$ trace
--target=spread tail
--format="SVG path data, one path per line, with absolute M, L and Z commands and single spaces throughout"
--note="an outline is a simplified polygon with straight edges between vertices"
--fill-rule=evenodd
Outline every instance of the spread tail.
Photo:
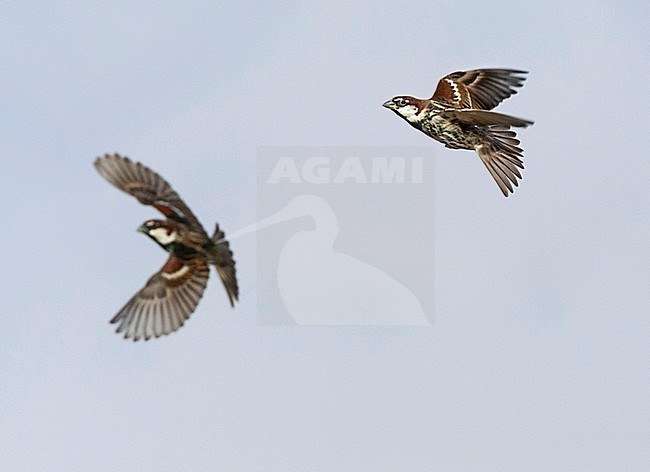
M 513 186 L 518 187 L 518 179 L 523 178 L 519 170 L 524 168 L 523 160 L 523 150 L 517 146 L 521 143 L 516 137 L 516 133 L 508 126 L 496 125 L 487 127 L 485 131 L 485 135 L 488 139 L 486 142 L 476 147 L 476 151 L 482 161 L 506 198 L 514 190 Z

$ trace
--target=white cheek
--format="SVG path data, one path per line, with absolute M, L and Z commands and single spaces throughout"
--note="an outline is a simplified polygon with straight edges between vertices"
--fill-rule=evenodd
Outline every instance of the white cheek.
M 177 239 L 177 233 L 174 231 L 168 234 L 166 228 L 157 228 L 150 231 L 150 233 L 160 244 L 165 245 L 169 244 L 173 242 Z
M 418 107 L 411 105 L 407 105 L 398 109 L 399 114 L 411 122 L 414 121 L 418 121 L 422 119 L 425 111 L 423 108 L 422 112 L 418 113 Z
M 406 105 L 399 108 L 398 107 L 398 111 L 402 116 L 407 117 L 414 115 L 416 113 L 417 109 L 415 106 L 411 105 Z
M 181 277 L 186 274 L 189 270 L 189 265 L 185 265 L 175 272 L 171 273 L 168 273 L 162 272 L 162 276 L 166 279 L 171 280 Z

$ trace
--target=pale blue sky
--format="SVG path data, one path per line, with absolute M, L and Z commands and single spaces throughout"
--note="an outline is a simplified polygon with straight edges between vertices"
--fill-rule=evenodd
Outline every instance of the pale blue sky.
M 361 471 L 601 471 L 650 469 L 650 321 L 649 199 L 650 167 L 646 141 L 650 119 L 648 5 L 643 2 L 541 2 L 372 2 L 199 3 L 115 2 L 3 2 L 0 11 L 0 195 L 4 210 L 2 282 L 4 335 L 0 345 L 0 462 L 9 471 L 220 471 Z M 256 251 L 256 236 L 239 238 L 234 245 L 241 275 L 242 302 L 231 311 L 214 279 L 191 321 L 180 332 L 159 341 L 134 344 L 114 335 L 107 320 L 165 259 L 159 248 L 133 230 L 153 213 L 108 185 L 92 168 L 94 156 L 117 151 L 147 163 L 170 180 L 207 227 L 216 219 L 230 232 L 256 220 L 256 151 L 261 146 L 319 145 L 431 146 L 435 161 L 435 323 L 431 328 L 258 326 Z M 427 96 L 444 73 L 473 67 L 513 67 L 532 71 L 523 89 L 499 109 L 537 122 L 522 134 L 527 170 L 515 196 L 504 199 L 474 154 L 443 149 L 380 106 L 397 93 Z

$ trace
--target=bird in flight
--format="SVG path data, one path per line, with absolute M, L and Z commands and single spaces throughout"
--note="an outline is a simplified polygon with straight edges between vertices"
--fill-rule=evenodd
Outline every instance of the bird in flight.
M 523 150 L 518 146 L 520 142 L 511 127 L 527 127 L 534 122 L 491 111 L 495 107 L 504 100 L 517 93 L 517 88 L 522 86 L 528 72 L 508 69 L 478 69 L 451 73 L 440 80 L 431 99 L 420 99 L 409 96 L 396 96 L 382 105 L 392 110 L 414 127 L 451 149 L 475 150 L 504 195 L 508 196 L 518 184 L 518 179 L 522 178 L 520 170 L 524 168 L 523 161 Z
M 217 225 L 210 238 L 195 216 L 165 179 L 151 169 L 118 154 L 96 158 L 94 165 L 98 172 L 115 187 L 133 196 L 142 204 L 152 206 L 161 212 L 167 219 L 153 219 L 145 221 L 137 230 L 148 236 L 170 254 L 165 263 L 109 322 L 118 324 L 116 332 L 136 341 L 169 334 L 179 329 L 195 309 L 205 290 L 210 273 L 209 264 L 213 264 L 225 287 L 231 306 L 238 300 L 238 288 L 234 258 L 224 234 Z

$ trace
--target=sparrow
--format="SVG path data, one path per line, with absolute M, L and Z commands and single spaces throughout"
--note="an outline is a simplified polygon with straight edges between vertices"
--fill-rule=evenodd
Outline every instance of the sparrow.
M 523 150 L 518 146 L 520 143 L 511 127 L 527 127 L 534 122 L 491 111 L 495 107 L 504 100 L 517 93 L 517 88 L 522 86 L 528 72 L 509 69 L 477 69 L 473 70 L 453 72 L 440 80 L 431 99 L 420 99 L 409 96 L 396 96 L 382 105 L 393 111 L 415 128 L 452 149 L 475 150 L 505 197 L 514 191 L 513 186 L 518 186 L 518 179 L 522 178 L 520 170 L 524 168 L 523 161 Z
M 213 264 L 224 286 L 231 305 L 238 299 L 238 287 L 234 258 L 224 234 L 217 223 L 213 236 L 209 236 L 195 216 L 166 180 L 148 167 L 117 154 L 96 158 L 94 165 L 98 172 L 115 187 L 133 196 L 142 204 L 154 207 L 164 215 L 166 219 L 149 219 L 137 229 L 152 239 L 170 255 L 165 263 L 109 322 L 118 325 L 116 331 L 135 341 L 169 334 L 179 329 L 195 310 L 205 290 L 210 273 L 208 265 Z

